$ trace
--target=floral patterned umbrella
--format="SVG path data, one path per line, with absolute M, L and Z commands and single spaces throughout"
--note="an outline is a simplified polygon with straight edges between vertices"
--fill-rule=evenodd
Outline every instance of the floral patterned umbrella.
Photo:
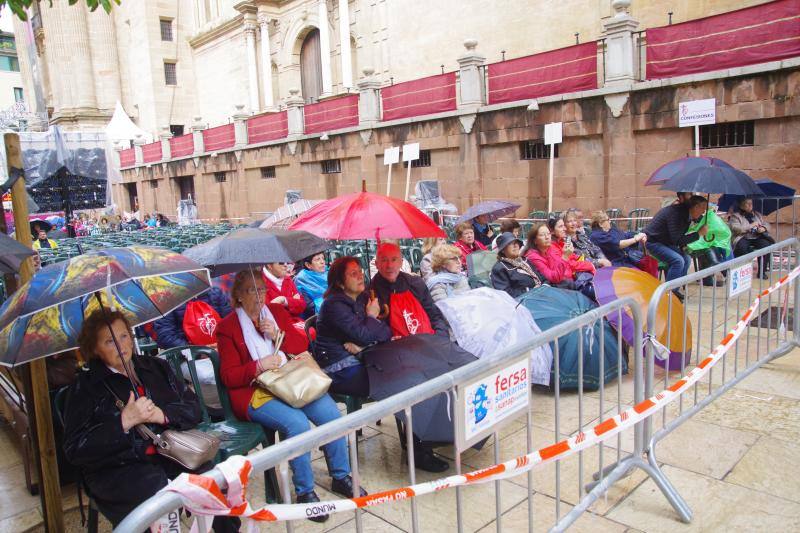
M 112 306 L 126 315 L 131 324 L 135 326 L 160 318 L 210 287 L 210 280 L 206 269 L 182 255 L 165 249 L 137 246 L 124 248 L 111 248 L 94 251 L 45 267 L 8 299 L 0 309 L 0 365 L 14 366 L 75 348 L 84 319 L 99 306 L 97 295 L 105 306 Z

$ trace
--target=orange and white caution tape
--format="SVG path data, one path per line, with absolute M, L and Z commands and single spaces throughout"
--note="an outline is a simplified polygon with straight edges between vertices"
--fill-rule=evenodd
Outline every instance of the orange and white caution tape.
M 730 349 L 744 332 L 757 313 L 763 298 L 776 291 L 800 275 L 800 267 L 797 267 L 759 295 L 738 322 L 705 359 L 667 389 L 608 419 L 587 430 L 557 443 L 505 462 L 472 472 L 372 494 L 362 497 L 305 504 L 268 504 L 255 510 L 246 500 L 246 489 L 252 466 L 244 456 L 235 456 L 218 465 L 228 484 L 227 497 L 211 477 L 193 474 L 182 474 L 162 490 L 179 493 L 185 508 L 198 515 L 237 516 L 255 521 L 275 521 L 296 520 L 357 509 L 410 498 L 454 487 L 494 481 L 522 474 L 539 465 L 563 459 L 577 452 L 598 444 L 657 412 L 701 379 Z M 196 521 L 191 530 L 199 531 Z

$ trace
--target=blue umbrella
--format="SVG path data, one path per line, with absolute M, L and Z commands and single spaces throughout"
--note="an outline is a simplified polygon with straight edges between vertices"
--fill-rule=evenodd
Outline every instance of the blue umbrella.
M 779 209 L 792 205 L 795 189 L 775 182 L 769 179 L 762 179 L 754 181 L 766 198 L 754 198 L 754 209 L 764 215 L 768 215 Z M 726 194 L 719 197 L 718 207 L 720 211 L 725 212 L 729 211 L 731 207 L 735 206 L 744 196 L 738 195 Z
M 734 169 L 731 165 L 724 161 L 716 158 L 708 157 L 692 157 L 688 156 L 668 162 L 655 170 L 645 183 L 646 186 L 662 184 L 680 172 L 686 172 L 694 169 L 705 168 L 712 166 Z
M 598 306 L 578 291 L 560 289 L 545 285 L 531 290 L 517 299 L 530 312 L 536 322 L 543 331 L 567 321 Z M 582 327 L 583 361 L 583 386 L 585 390 L 595 390 L 599 388 L 599 361 L 601 340 L 605 341 L 604 354 L 604 378 L 606 383 L 614 380 L 618 372 L 618 348 L 617 335 L 605 320 L 599 320 L 592 326 Z M 561 389 L 577 389 L 579 381 L 578 359 L 581 336 L 577 330 L 558 338 L 559 380 Z M 627 373 L 627 361 L 623 358 L 623 373 Z M 551 370 L 551 386 L 553 386 L 555 366 Z
M 463 214 L 458 218 L 457 223 L 461 223 L 475 218 L 482 215 L 488 215 L 490 221 L 495 219 L 512 215 L 520 208 L 520 204 L 504 201 L 492 200 L 479 203 L 472 206 Z

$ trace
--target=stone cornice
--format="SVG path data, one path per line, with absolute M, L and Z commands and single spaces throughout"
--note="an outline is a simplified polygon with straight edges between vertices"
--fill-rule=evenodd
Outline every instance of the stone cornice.
M 197 48 L 215 40 L 223 35 L 243 27 L 243 15 L 239 14 L 233 18 L 203 33 L 197 35 L 188 40 L 189 44 L 192 48 Z

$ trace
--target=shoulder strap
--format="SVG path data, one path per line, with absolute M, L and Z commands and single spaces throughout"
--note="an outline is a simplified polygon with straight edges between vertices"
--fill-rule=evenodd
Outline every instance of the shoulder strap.
M 144 440 L 151 440 L 156 445 L 160 447 L 166 447 L 166 443 L 161 439 L 160 435 L 156 434 L 144 424 L 136 424 L 135 428 Z M 103 384 L 115 399 L 115 404 L 121 413 L 125 406 L 124 402 L 119 397 L 108 384 L 104 379 Z

